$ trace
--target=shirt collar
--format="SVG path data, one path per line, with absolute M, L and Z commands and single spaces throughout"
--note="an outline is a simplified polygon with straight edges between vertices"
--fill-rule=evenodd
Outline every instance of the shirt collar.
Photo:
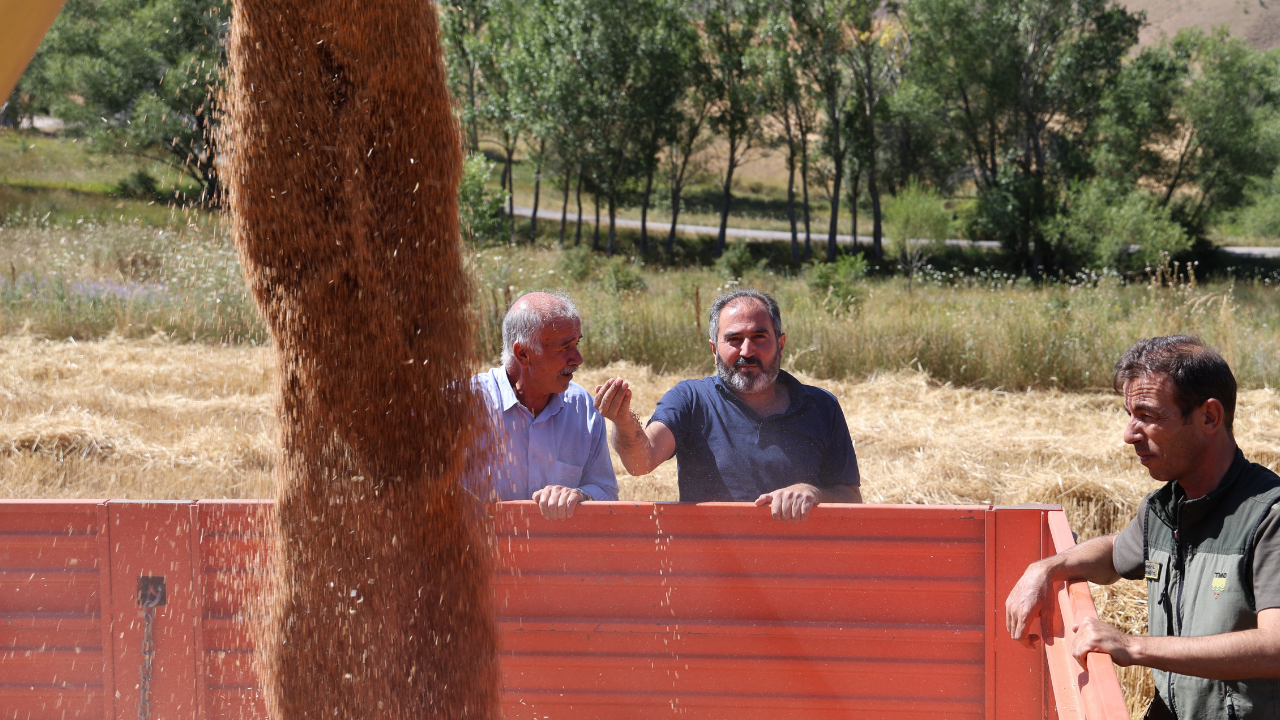
M 804 387 L 794 376 L 784 370 L 780 370 L 776 382 L 782 384 L 787 388 L 789 397 L 789 406 L 784 412 L 770 418 L 774 420 L 784 418 L 800 410 L 809 399 Z M 711 376 L 714 383 L 724 396 L 745 409 L 751 410 L 731 389 L 727 387 L 718 374 Z
M 498 387 L 503 411 L 509 410 L 515 405 L 519 403 L 504 367 L 499 366 L 492 371 Z
M 503 413 L 520 404 L 504 367 L 499 367 L 492 370 L 498 387 L 502 405 Z M 547 405 L 536 417 L 535 421 L 554 416 L 564 407 L 563 393 L 552 393 Z
M 1237 447 L 1232 463 L 1216 487 L 1205 495 L 1193 500 L 1187 500 L 1185 492 L 1176 479 L 1157 490 L 1152 500 L 1158 517 L 1173 528 L 1194 526 L 1210 514 L 1221 502 L 1229 490 L 1249 466 L 1241 450 Z

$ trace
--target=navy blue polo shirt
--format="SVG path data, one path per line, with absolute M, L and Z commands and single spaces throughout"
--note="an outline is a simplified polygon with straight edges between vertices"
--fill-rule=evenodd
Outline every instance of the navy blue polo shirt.
M 661 422 L 675 435 L 678 472 L 679 500 L 686 502 L 754 502 L 760 495 L 798 483 L 829 487 L 860 484 L 857 460 L 844 415 L 835 396 L 826 390 L 802 384 L 784 370 L 777 378 L 789 391 L 790 403 L 785 413 L 764 419 L 733 394 L 717 376 L 680 382 L 663 396 L 648 423 Z

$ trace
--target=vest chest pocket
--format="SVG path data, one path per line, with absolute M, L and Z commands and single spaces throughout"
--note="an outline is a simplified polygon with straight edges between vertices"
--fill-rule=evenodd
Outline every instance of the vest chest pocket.
M 1189 560 L 1183 594 L 1185 603 L 1183 616 L 1186 623 L 1185 636 L 1202 636 L 1256 628 L 1256 614 L 1250 609 L 1243 583 L 1248 579 L 1241 574 L 1242 556 L 1199 552 Z

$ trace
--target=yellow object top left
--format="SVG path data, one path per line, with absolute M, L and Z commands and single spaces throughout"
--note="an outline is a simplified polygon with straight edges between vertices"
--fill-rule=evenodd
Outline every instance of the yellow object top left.
M 64 4 L 65 0 L 0 0 L 0 46 L 0 104 L 6 102 L 27 66 Z

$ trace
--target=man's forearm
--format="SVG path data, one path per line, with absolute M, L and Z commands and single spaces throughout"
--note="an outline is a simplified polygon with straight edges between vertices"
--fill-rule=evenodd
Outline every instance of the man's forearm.
M 1238 632 L 1202 637 L 1132 637 L 1130 654 L 1135 664 L 1181 674 L 1219 680 L 1232 680 L 1280 677 L 1280 639 L 1274 631 L 1253 629 Z
M 1105 536 L 1093 539 L 1037 563 L 1047 574 L 1050 582 L 1080 579 L 1084 579 L 1097 584 L 1111 584 L 1120 579 L 1113 562 L 1114 536 Z
M 653 448 L 650 440 L 638 417 L 633 413 L 628 412 L 627 417 L 623 422 L 615 423 L 615 432 L 613 438 L 613 445 L 628 473 L 634 476 L 645 475 L 651 472 L 659 463 L 653 462 Z

